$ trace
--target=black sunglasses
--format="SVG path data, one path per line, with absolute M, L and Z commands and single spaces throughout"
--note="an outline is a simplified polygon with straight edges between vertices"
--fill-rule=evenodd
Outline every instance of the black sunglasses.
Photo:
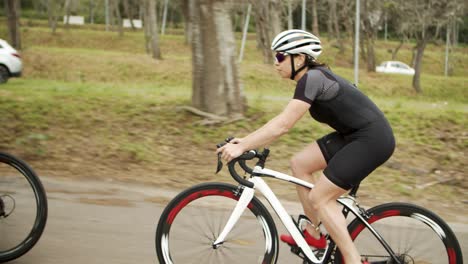
M 289 54 L 285 53 L 276 52 L 278 53 L 275 54 L 276 61 L 279 63 L 283 62 Z

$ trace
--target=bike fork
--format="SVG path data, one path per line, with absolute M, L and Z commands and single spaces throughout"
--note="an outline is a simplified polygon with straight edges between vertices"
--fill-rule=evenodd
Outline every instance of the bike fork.
M 220 247 L 223 243 L 227 235 L 232 229 L 244 211 L 245 209 L 251 201 L 254 195 L 255 190 L 252 188 L 244 187 L 241 195 L 230 217 L 223 230 L 216 240 L 214 241 L 212 245 L 214 249 Z

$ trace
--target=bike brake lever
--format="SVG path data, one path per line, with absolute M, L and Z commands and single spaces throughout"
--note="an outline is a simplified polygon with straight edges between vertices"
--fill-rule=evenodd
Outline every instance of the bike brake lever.
M 217 154 L 218 158 L 217 164 L 216 175 L 220 170 L 221 172 L 222 166 L 223 168 L 223 163 L 221 161 L 221 153 L 219 153 Z
M 217 167 L 215 174 L 216 174 L 222 169 L 223 165 L 222 161 L 221 160 L 221 153 L 218 153 L 217 156 L 218 156 Z M 219 148 L 225 145 L 231 141 L 231 140 L 235 138 L 233 137 L 229 137 L 225 139 L 225 142 L 220 143 L 216 145 L 217 147 L 218 148 Z

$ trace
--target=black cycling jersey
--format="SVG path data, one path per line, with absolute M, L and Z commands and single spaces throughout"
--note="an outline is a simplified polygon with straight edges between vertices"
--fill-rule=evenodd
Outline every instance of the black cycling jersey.
M 337 131 L 343 134 L 348 134 L 360 129 L 377 120 L 384 118 L 383 114 L 373 102 L 353 85 L 344 79 L 324 67 L 318 67 L 308 71 L 298 82 L 295 90 L 294 99 L 302 100 L 312 105 L 309 110 L 312 117 L 317 121 L 328 124 Z
M 387 160 L 393 153 L 395 145 L 392 129 L 383 114 L 373 102 L 353 85 L 324 67 L 319 67 L 310 70 L 299 80 L 295 91 L 294 98 L 311 104 L 309 111 L 312 117 L 318 121 L 329 125 L 337 131 L 316 140 L 327 163 L 324 173 L 326 177 L 336 185 L 344 189 L 350 189 L 359 183 L 375 169 Z

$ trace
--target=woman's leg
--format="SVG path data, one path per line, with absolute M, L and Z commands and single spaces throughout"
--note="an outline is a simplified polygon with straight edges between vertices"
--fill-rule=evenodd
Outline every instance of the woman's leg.
M 327 166 L 326 162 L 324 157 L 317 143 L 314 142 L 295 155 L 291 160 L 291 167 L 293 176 L 312 183 L 314 182 L 312 174 L 317 171 L 322 170 Z M 317 226 L 319 222 L 317 215 L 313 213 L 309 200 L 309 189 L 301 186 L 297 186 L 297 190 L 299 198 L 304 210 L 305 215 L 310 219 L 315 226 Z M 316 238 L 319 238 L 320 234 L 311 226 L 307 226 L 307 231 Z
M 314 188 L 310 191 L 308 196 L 309 200 L 308 201 L 313 214 L 318 216 L 318 217 L 322 222 L 330 235 L 333 239 L 343 254 L 346 264 L 361 264 L 361 258 L 348 232 L 346 221 L 341 209 L 336 201 L 340 196 L 347 192 L 347 191 L 337 186 L 329 180 L 323 173 L 322 175 L 316 183 Z

